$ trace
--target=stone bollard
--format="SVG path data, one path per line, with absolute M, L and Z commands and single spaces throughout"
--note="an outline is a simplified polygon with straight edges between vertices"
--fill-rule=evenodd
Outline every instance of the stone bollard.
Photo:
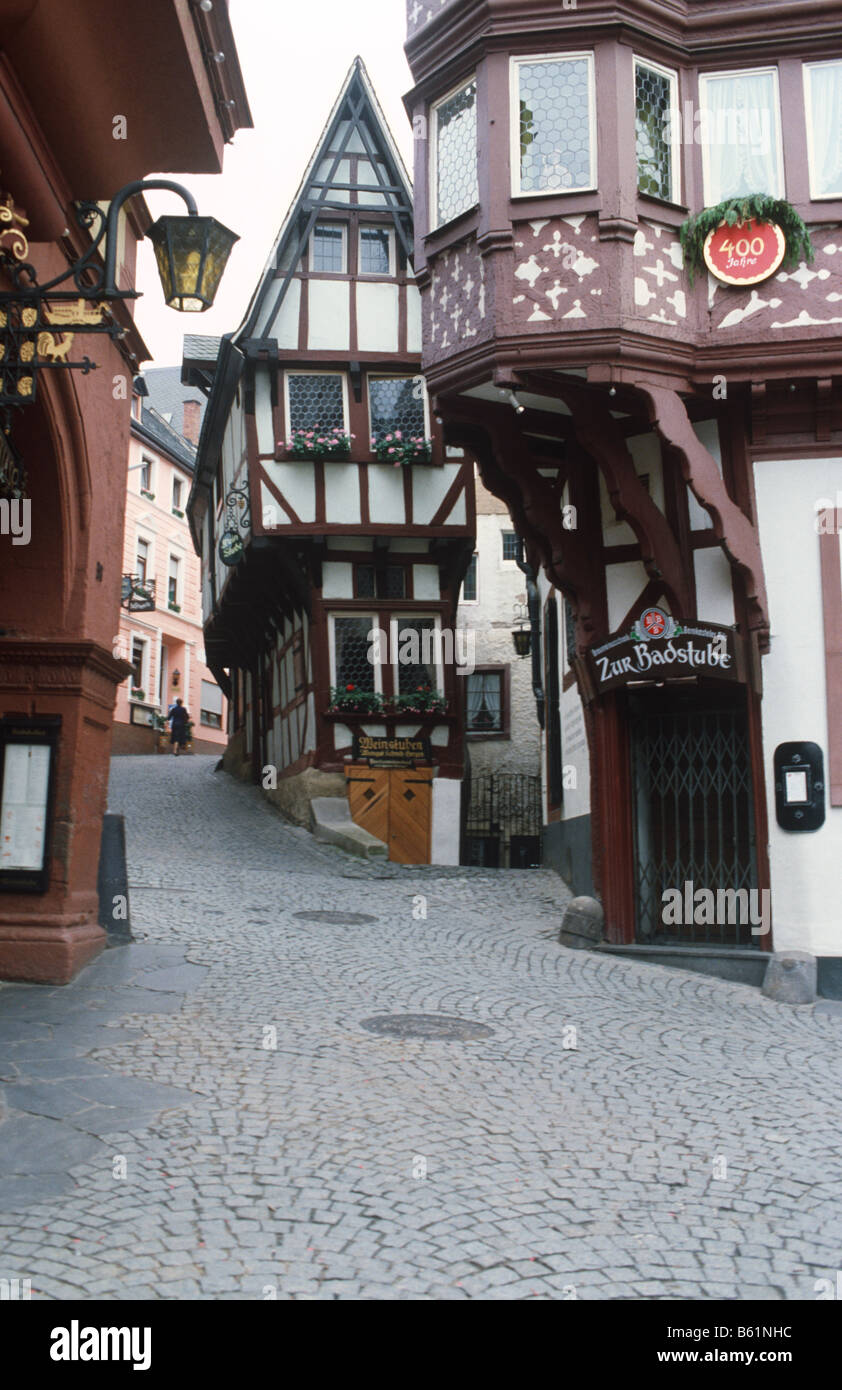
M 588 949 L 599 945 L 603 939 L 604 915 L 602 907 L 596 899 L 582 895 L 571 900 L 565 911 L 559 935 L 560 944 L 576 949 Z
M 815 1002 L 817 995 L 817 957 L 805 952 L 792 950 L 773 954 L 768 964 L 761 991 L 766 996 L 776 1001 L 793 1005 L 810 1004 Z

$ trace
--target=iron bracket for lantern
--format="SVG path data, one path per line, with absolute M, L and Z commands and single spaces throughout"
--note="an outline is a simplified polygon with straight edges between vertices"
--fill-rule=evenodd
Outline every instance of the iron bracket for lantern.
M 80 370 L 84 375 L 97 368 L 88 356 L 71 361 L 71 349 L 76 334 L 108 334 L 113 340 L 126 336 L 126 330 L 115 320 L 109 305 L 141 297 L 136 290 L 121 290 L 116 283 L 117 234 L 119 214 L 128 199 L 149 190 L 176 192 L 186 204 L 188 217 L 160 217 L 150 230 L 167 302 L 178 308 L 201 311 L 210 307 L 229 253 L 237 237 L 212 218 L 200 218 L 193 195 L 179 184 L 164 179 L 130 182 L 111 199 L 106 213 L 97 202 L 82 202 L 76 205 L 77 224 L 90 235 L 92 241 L 80 258 L 60 275 L 40 285 L 35 268 L 28 261 L 27 218 L 8 193 L 0 192 L 0 268 L 8 274 L 14 288 L 0 293 L 0 408 L 18 407 L 35 402 L 39 374 L 44 370 Z M 179 278 L 178 250 L 187 235 L 182 260 L 193 275 L 194 285 L 172 283 Z M 165 284 L 160 245 L 164 245 L 170 282 Z M 201 278 L 207 273 L 211 283 L 207 293 Z M 2 432 L 9 434 L 8 421 Z

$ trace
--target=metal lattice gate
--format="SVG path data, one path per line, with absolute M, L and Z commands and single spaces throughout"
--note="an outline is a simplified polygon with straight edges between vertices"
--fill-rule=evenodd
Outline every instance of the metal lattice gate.
M 541 858 L 541 832 L 542 826 L 540 777 L 516 773 L 487 773 L 472 776 L 464 832 L 463 862 L 487 867 L 526 868 L 539 866 Z
M 761 939 L 753 933 L 748 907 L 758 902 L 752 779 L 746 715 L 740 707 L 703 707 L 651 712 L 631 702 L 631 761 L 634 827 L 636 940 L 647 943 L 711 944 L 761 947 Z M 681 904 L 673 891 L 671 912 L 664 911 L 666 890 L 679 890 Z M 695 897 L 701 889 L 713 893 L 714 920 L 710 921 L 710 899 Z

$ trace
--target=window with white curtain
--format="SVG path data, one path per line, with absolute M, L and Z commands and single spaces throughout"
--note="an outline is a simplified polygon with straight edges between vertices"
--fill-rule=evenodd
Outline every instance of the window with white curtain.
M 779 197 L 785 197 L 777 68 L 700 75 L 699 137 L 702 149 L 705 206 L 711 207 L 728 198 L 758 193 Z
M 842 197 L 842 60 L 804 64 L 805 97 L 811 198 Z
M 467 732 L 472 733 L 498 733 L 503 731 L 502 691 L 503 675 L 501 671 L 477 670 L 466 677 Z

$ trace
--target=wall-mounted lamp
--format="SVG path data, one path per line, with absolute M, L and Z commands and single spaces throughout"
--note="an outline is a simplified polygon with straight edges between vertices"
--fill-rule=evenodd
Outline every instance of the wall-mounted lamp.
M 531 648 L 531 629 L 528 609 L 525 604 L 517 602 L 513 605 L 513 618 L 516 625 L 512 633 L 514 649 L 518 657 L 525 657 L 529 655 Z
M 510 388 L 500 388 L 501 393 L 504 397 L 512 406 L 517 414 L 519 415 L 525 412 L 525 408 L 520 402 L 514 389 Z
M 174 668 L 172 675 L 172 684 L 173 688 L 178 688 L 180 684 L 181 674 L 180 670 L 178 668 Z

